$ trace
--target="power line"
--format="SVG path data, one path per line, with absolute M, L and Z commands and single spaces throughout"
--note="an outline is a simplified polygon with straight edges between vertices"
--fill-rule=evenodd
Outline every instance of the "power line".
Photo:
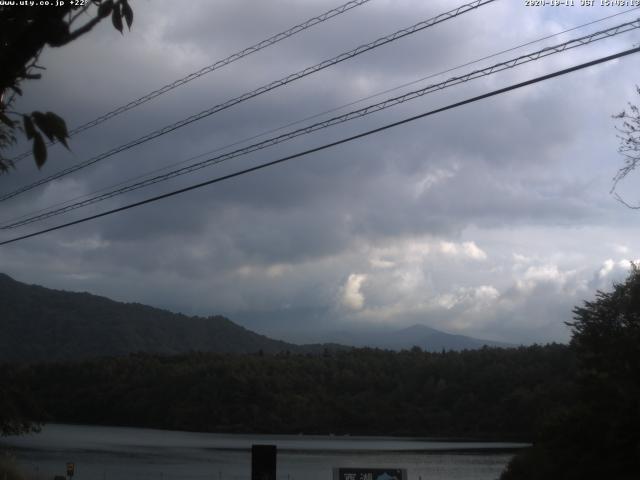
M 253 135 L 193 156 L 183 160 L 137 175 L 87 194 L 80 195 L 31 212 L 6 220 L 6 224 L 15 222 L 51 209 L 57 207 L 70 204 L 84 198 L 92 197 L 102 192 L 125 185 L 129 182 L 144 178 L 180 165 L 183 165 L 197 159 L 247 142 L 323 116 L 380 96 L 460 69 L 522 48 L 531 45 L 620 16 L 640 9 L 640 7 L 635 7 L 619 12 L 545 36 L 485 56 L 420 78 L 361 98 L 338 106 Z
M 83 194 L 28 213 L 23 214 L 5 221 L 5 228 L 11 223 L 30 217 L 57 207 L 68 205 L 81 199 L 92 197 L 102 192 L 125 185 L 129 182 L 144 178 L 180 165 L 183 165 L 197 159 L 247 142 L 323 116 L 380 96 L 460 69 L 522 48 L 534 44 L 620 16 L 640 9 L 640 7 L 634 7 L 629 9 L 606 16 L 542 37 L 467 62 L 396 86 L 329 109 L 250 136 L 233 142 L 201 153 L 180 161 L 166 165 L 126 179 L 99 189 L 87 194 Z
M 485 60 L 493 58 L 554 37 L 592 25 L 640 9 L 640 7 L 634 7 L 627 10 L 607 16 L 552 34 L 488 55 L 484 57 L 461 64 L 436 73 L 430 74 L 426 76 L 368 96 L 364 97 L 360 99 L 314 115 L 306 118 L 269 131 L 266 134 L 324 115 L 356 104 L 366 100 L 410 86 L 435 77 L 449 73 Z M 260 133 L 258 136 L 264 135 Z
M 332 18 L 370 1 L 371 0 L 352 0 L 342 5 L 310 19 L 287 30 L 270 37 L 190 74 L 151 92 L 141 97 L 104 114 L 69 131 L 70 137 L 100 124 L 114 117 L 143 104 L 161 95 L 196 79 L 279 42 L 316 25 Z M 30 156 L 32 152 L 26 151 L 12 159 L 14 163 Z M 49 142 L 48 145 L 52 145 L 56 142 Z
M 441 90 L 475 79 L 487 76 L 555 54 L 592 43 L 640 28 L 640 18 L 634 21 L 625 23 L 553 46 L 530 53 L 477 70 L 392 98 L 281 135 L 175 170 L 86 199 L 66 206 L 0 226 L 1 230 L 15 228 L 46 219 L 126 193 L 180 176 L 250 153 L 326 128 L 374 113 L 415 99 L 436 91 Z
M 410 27 L 398 31 L 369 43 L 361 46 L 290 75 L 223 103 L 167 126 L 163 127 L 137 139 L 122 145 L 44 178 L 0 196 L 0 201 L 4 201 L 51 181 L 57 179 L 94 164 L 106 158 L 166 134 L 252 98 L 287 84 L 381 46 L 458 16 L 493 2 L 496 0 L 474 0 L 473 2 L 466 4 L 427 20 L 418 23 Z
M 433 78 L 446 74 L 491 58 L 499 56 L 548 39 L 623 15 L 639 9 L 640 7 L 634 7 L 627 10 L 613 14 L 533 40 L 488 55 L 424 77 L 363 97 L 359 99 L 289 123 L 233 142 L 179 161 L 124 180 L 90 193 L 77 196 L 72 198 L 5 221 L 5 225 L 1 229 L 9 228 L 9 224 L 51 209 L 57 207 L 70 204 L 84 198 L 91 197 L 107 190 L 125 185 L 129 182 L 143 178 L 195 160 L 204 156 L 212 154 L 285 129 L 322 116 L 357 104 L 367 100 L 381 96 L 424 81 Z
M 0 246 L 10 244 L 22 240 L 65 228 L 150 203 L 174 196 L 256 171 L 317 152 L 399 126 L 404 124 L 478 101 L 550 79 L 636 53 L 640 52 L 640 46 L 624 51 L 538 77 L 502 88 L 411 117 L 330 143 L 249 168 L 193 185 L 123 206 L 94 215 L 18 237 L 0 242 Z
M 443 82 L 397 97 L 321 122 L 216 157 L 140 182 L 123 187 L 101 195 L 95 196 L 81 202 L 77 202 L 70 205 L 6 225 L 1 226 L 0 229 L 14 228 L 55 216 L 129 192 L 173 178 L 243 155 L 289 140 L 293 138 L 376 112 L 416 98 L 420 96 L 480 77 L 485 76 L 532 61 L 552 54 L 561 52 L 635 29 L 640 27 L 640 20 L 636 20 L 566 42 L 531 53 L 460 76 L 451 78 Z

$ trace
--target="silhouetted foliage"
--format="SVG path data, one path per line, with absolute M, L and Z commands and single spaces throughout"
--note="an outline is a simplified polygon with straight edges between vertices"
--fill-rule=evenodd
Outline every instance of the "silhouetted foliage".
M 138 304 L 124 304 L 90 294 L 58 291 L 20 283 L 0 273 L 0 360 L 14 362 L 0 368 L 0 388 L 6 395 L 4 412 L 14 421 L 37 419 L 40 411 L 46 412 L 48 420 L 212 431 L 400 434 L 531 438 L 533 425 L 558 403 L 569 401 L 574 355 L 563 345 L 514 349 L 488 348 L 458 352 L 429 353 L 417 347 L 400 353 L 368 349 L 354 350 L 333 345 L 300 346 L 273 340 L 247 330 L 222 317 L 189 317 Z M 107 358 L 77 363 L 47 363 L 22 366 L 17 362 L 79 359 L 98 356 L 123 356 L 136 351 L 148 352 L 122 358 Z M 181 356 L 154 355 L 149 352 L 167 354 L 186 353 Z M 193 351 L 217 353 L 187 353 Z
M 90 31 L 104 18 L 111 16 L 113 27 L 123 33 L 123 18 L 130 29 L 133 21 L 133 12 L 127 0 L 92 0 L 85 2 L 75 2 L 67 1 L 55 6 L 41 6 L 9 5 L 0 5 L 0 98 L 0 173 L 7 172 L 13 165 L 10 159 L 5 158 L 2 151 L 17 142 L 15 132 L 22 130 L 28 139 L 33 141 L 33 152 L 36 163 L 39 168 L 46 162 L 47 150 L 43 135 L 51 141 L 58 141 L 67 147 L 68 132 L 64 120 L 53 112 L 42 112 L 36 111 L 26 114 L 11 110 L 16 95 L 22 95 L 21 81 L 41 78 L 41 74 L 36 71 L 45 69 L 38 65 L 39 56 L 45 46 L 54 47 L 64 46 Z M 71 29 L 85 13 L 91 18 L 77 28 Z M 93 14 L 88 13 L 93 9 Z
M 558 409 L 554 419 L 542 425 L 535 446 L 514 459 L 503 476 L 502 480 L 559 478 L 566 479 L 636 479 L 640 476 L 640 271 L 635 265 L 625 283 L 615 285 L 611 293 L 598 292 L 595 301 L 589 301 L 574 310 L 575 318 L 569 325 L 572 329 L 572 339 L 570 347 L 577 359 L 576 400 Z
M 397 352 L 367 349 L 319 352 L 315 354 L 260 354 L 246 355 L 198 353 L 170 357 L 140 353 L 124 358 L 97 359 L 76 363 L 48 363 L 25 366 L 15 375 L 23 385 L 28 385 L 32 397 L 46 413 L 48 421 L 94 424 L 119 425 L 216 432 L 310 433 L 335 433 L 530 439 L 533 427 L 555 405 L 569 400 L 573 361 L 568 347 L 562 344 L 511 349 L 488 348 L 460 352 L 432 353 L 419 350 Z
M 28 377 L 23 376 L 20 368 L 13 366 L 6 366 L 0 365 L 0 436 L 11 435 L 16 435 L 38 430 L 43 413 L 38 406 L 38 401 L 32 394 L 30 387 L 27 383 Z
M 611 191 L 618 200 L 626 206 L 633 209 L 640 209 L 640 205 L 632 205 L 616 193 L 617 184 L 628 176 L 631 172 L 637 168 L 640 163 L 640 110 L 637 105 L 629 102 L 628 108 L 613 117 L 621 122 L 617 127 L 619 134 L 620 144 L 618 151 L 624 158 L 624 166 L 620 168 L 614 178 L 614 182 Z M 637 93 L 640 94 L 640 87 L 636 86 Z

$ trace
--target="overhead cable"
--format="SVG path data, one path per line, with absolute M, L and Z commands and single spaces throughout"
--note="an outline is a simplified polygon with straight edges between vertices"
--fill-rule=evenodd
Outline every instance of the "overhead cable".
M 114 117 L 139 106 L 159 96 L 196 79 L 279 42 L 294 35 L 370 1 L 371 0 L 352 0 L 346 3 L 279 33 L 270 37 L 190 74 L 151 92 L 139 98 L 106 113 L 69 131 L 70 137 L 96 126 Z M 33 151 L 29 150 L 11 159 L 14 163 L 31 155 Z M 54 141 L 47 144 L 52 145 Z
M 326 115 L 380 96 L 460 69 L 525 47 L 573 31 L 616 17 L 627 14 L 640 8 L 634 7 L 626 10 L 619 12 L 542 37 L 485 56 L 417 79 L 375 93 L 347 103 L 288 123 L 280 126 L 263 131 L 233 142 L 198 154 L 174 163 L 169 164 L 123 180 L 95 191 L 77 196 L 31 212 L 23 214 L 6 221 L 7 224 L 65 205 L 73 203 L 79 200 L 91 197 L 111 189 L 125 185 L 130 182 L 150 176 L 190 162 L 214 153 L 228 149 L 305 122 Z
M 0 242 L 0 246 L 6 245 L 54 231 L 127 210 L 174 196 L 256 171 L 324 150 L 402 125 L 452 109 L 521 88 L 616 59 L 640 52 L 640 47 L 636 47 L 621 52 L 577 65 L 548 74 L 536 77 L 532 79 L 505 87 L 433 110 L 417 115 L 326 144 L 255 166 L 193 185 L 159 195 L 93 215 L 28 234 Z
M 15 228 L 56 216 L 145 187 L 152 185 L 248 154 L 332 126 L 369 115 L 423 96 L 427 94 L 516 67 L 548 56 L 592 43 L 640 28 L 640 18 L 634 21 L 625 23 L 553 46 L 530 53 L 480 69 L 398 96 L 320 122 L 220 155 L 138 182 L 118 188 L 96 196 L 36 215 L 0 226 L 0 230 Z
M 85 168 L 102 160 L 195 122 L 257 96 L 300 79 L 336 64 L 352 58 L 363 53 L 456 17 L 485 5 L 492 3 L 497 0 L 475 0 L 471 2 L 404 29 L 399 30 L 391 34 L 351 50 L 273 82 L 252 91 L 174 123 L 161 128 L 146 135 L 53 174 L 0 196 L 0 201 L 4 201 L 37 187 Z

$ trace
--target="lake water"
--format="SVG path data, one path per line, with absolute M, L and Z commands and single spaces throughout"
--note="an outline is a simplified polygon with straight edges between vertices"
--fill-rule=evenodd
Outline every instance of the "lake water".
M 54 475 L 64 475 L 66 462 L 76 463 L 75 480 L 246 480 L 250 478 L 251 444 L 275 444 L 278 449 L 278 480 L 331 480 L 332 467 L 373 467 L 406 468 L 410 480 L 495 480 L 518 448 L 524 444 L 485 442 L 455 442 L 405 438 L 330 436 L 250 435 L 213 434 L 116 427 L 108 427 L 49 424 L 39 434 L 0 438 L 0 449 L 9 449 L 34 480 L 52 480 Z

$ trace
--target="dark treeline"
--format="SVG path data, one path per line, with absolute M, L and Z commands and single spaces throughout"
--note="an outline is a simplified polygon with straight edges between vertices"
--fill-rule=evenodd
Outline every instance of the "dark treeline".
M 544 480 L 551 479 L 574 480 L 636 480 L 640 478 L 640 266 L 633 265 L 631 273 L 624 283 L 614 284 L 612 292 L 598 292 L 595 298 L 575 308 L 573 321 L 567 323 L 573 332 L 569 347 L 575 354 L 575 373 L 572 401 L 559 403 L 551 414 L 537 425 L 533 447 L 520 452 L 510 463 L 501 480 Z
M 64 363 L 0 364 L 0 435 L 29 431 L 33 420 L 228 432 L 372 434 L 533 440 L 533 446 L 516 454 L 501 476 L 501 480 L 589 480 L 594 479 L 637 480 L 640 474 L 640 267 L 634 265 L 626 281 L 575 308 L 573 320 L 568 322 L 572 335 L 570 344 L 510 348 L 486 348 L 459 352 L 427 353 L 418 348 L 400 352 L 364 349 L 288 354 L 192 353 L 173 357 L 150 353 Z
M 306 433 L 367 434 L 531 439 L 534 428 L 557 405 L 570 401 L 574 371 L 574 356 L 566 345 L 548 345 L 511 349 L 489 348 L 461 352 L 429 353 L 416 348 L 410 351 L 396 352 L 368 349 L 326 353 L 322 355 L 248 355 L 197 353 L 174 356 L 138 354 L 123 358 L 109 358 L 66 363 L 49 363 L 0 367 L 0 384 L 27 385 L 43 420 L 60 422 L 117 425 L 218 432 Z

